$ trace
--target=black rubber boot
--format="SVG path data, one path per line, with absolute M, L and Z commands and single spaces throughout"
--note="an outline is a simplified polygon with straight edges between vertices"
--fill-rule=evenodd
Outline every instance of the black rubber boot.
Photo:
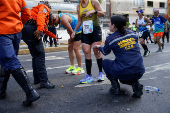
M 47 83 L 40 83 L 40 90 L 42 88 L 51 89 L 55 88 L 55 84 L 54 86 L 50 81 L 45 82 Z
M 119 95 L 120 93 L 120 86 L 117 79 L 113 78 L 109 81 L 111 81 L 112 88 L 111 86 L 110 91 L 114 93 L 115 95 Z
M 40 97 L 37 92 L 33 89 L 30 82 L 24 69 L 22 68 L 18 68 L 18 69 L 12 72 L 13 77 L 14 77 L 17 82 L 25 92 L 26 94 L 26 99 L 27 100 L 23 101 L 23 105 L 27 107 L 31 105 L 31 103 L 39 99 Z
M 133 93 L 132 97 L 137 98 L 141 97 L 141 96 L 143 93 L 143 85 L 138 82 L 138 80 L 134 82 L 132 86 L 133 90 L 134 93 Z
M 10 73 L 6 71 L 3 67 L 1 67 L 0 72 L 0 99 L 2 99 L 6 97 L 7 81 L 8 82 L 10 75 Z

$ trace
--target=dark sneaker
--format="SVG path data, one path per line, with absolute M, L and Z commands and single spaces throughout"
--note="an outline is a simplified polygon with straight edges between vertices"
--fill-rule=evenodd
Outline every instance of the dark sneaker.
M 164 43 L 162 43 L 161 47 L 162 45 L 162 49 L 164 49 Z
M 151 43 L 154 43 L 152 40 Z
M 158 49 L 156 52 L 156 53 L 161 52 L 162 52 L 162 49 Z
M 40 90 L 42 88 L 51 89 L 55 88 L 55 84 L 54 86 L 50 81 L 45 82 L 47 83 L 40 83 Z
M 146 57 L 150 55 L 151 53 L 149 50 L 144 52 L 144 57 Z
M 143 56 L 145 57 L 147 51 L 144 51 L 144 55 Z
M 110 80 L 111 82 L 112 87 L 110 88 L 110 92 L 114 93 L 115 95 L 119 95 L 120 93 L 120 86 L 118 80 L 118 79 L 111 78 L 113 79 Z
M 138 82 L 134 82 L 133 86 L 132 84 L 133 92 L 134 92 L 132 96 L 133 98 L 137 98 L 141 97 L 142 94 L 143 96 L 143 85 Z

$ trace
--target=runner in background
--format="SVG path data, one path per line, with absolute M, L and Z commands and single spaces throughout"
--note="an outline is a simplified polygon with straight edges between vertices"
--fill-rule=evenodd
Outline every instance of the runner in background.
M 147 45 L 145 44 L 145 40 L 149 35 L 149 34 L 148 30 L 146 26 L 149 25 L 151 25 L 151 21 L 147 18 L 143 16 L 143 10 L 139 9 L 141 10 L 138 10 L 136 11 L 139 17 L 138 19 L 137 17 L 135 24 L 139 31 L 139 36 L 140 40 L 139 41 L 142 46 L 144 50 L 144 55 L 143 56 L 145 57 L 151 54 L 149 50 L 148 49 Z
M 160 38 L 163 37 L 164 31 L 165 28 L 165 33 L 169 32 L 168 31 L 167 25 L 166 21 L 168 21 L 161 15 L 159 15 L 159 10 L 155 10 L 154 12 L 154 16 L 152 20 L 153 25 L 154 23 L 154 29 L 155 27 L 154 32 L 154 42 L 157 43 L 158 43 L 158 50 L 155 52 L 162 52 L 162 49 L 164 49 L 164 43 L 162 43 L 160 42 Z

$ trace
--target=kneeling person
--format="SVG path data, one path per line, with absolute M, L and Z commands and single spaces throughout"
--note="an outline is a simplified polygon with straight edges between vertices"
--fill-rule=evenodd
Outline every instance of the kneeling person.
M 143 94 L 142 89 L 143 89 L 143 85 L 138 82 L 140 81 L 138 81 L 142 76 L 144 74 L 145 70 L 142 57 L 140 52 L 140 48 L 138 44 L 138 37 L 131 31 L 130 30 L 126 31 L 125 28 L 126 24 L 126 20 L 123 16 L 117 15 L 113 15 L 115 16 L 112 16 L 109 26 L 110 26 L 110 31 L 114 32 L 114 33 L 108 36 L 105 42 L 105 45 L 106 46 L 102 47 L 99 45 L 94 45 L 93 44 L 94 48 L 99 48 L 99 49 L 104 55 L 108 55 L 111 51 L 112 50 L 115 55 L 115 60 L 105 59 L 102 64 L 102 65 L 107 77 L 111 82 L 112 87 L 111 88 L 111 92 L 112 90 L 115 94 L 119 94 L 120 92 L 120 86 L 118 80 L 121 82 L 132 86 L 134 92 L 133 97 L 139 97 Z

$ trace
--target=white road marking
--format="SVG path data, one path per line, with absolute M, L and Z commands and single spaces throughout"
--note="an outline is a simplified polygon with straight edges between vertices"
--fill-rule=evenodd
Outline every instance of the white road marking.
M 149 71 L 146 71 L 144 75 L 158 71 L 163 70 L 163 71 L 168 70 L 170 70 L 170 62 L 166 63 L 165 63 L 153 66 L 148 67 L 144 68 Z M 151 71 L 148 70 L 149 68 L 150 70 Z
M 57 60 L 60 59 L 58 60 L 63 59 L 67 59 L 63 57 L 50 56 L 48 56 L 44 58 L 46 59 L 44 60 Z M 25 60 L 19 60 L 23 62 L 24 61 L 32 61 L 32 59 L 29 59 Z
M 46 70 L 58 69 L 63 68 L 69 67 L 71 65 L 64 65 L 66 66 L 53 67 L 47 67 Z M 30 73 L 28 72 L 33 72 L 33 70 L 28 70 L 25 72 Z M 85 63 L 82 63 L 83 66 Z M 78 64 L 75 64 L 76 67 Z M 91 63 L 95 63 L 97 62 L 93 62 Z M 63 69 L 63 71 L 64 71 L 64 70 Z

